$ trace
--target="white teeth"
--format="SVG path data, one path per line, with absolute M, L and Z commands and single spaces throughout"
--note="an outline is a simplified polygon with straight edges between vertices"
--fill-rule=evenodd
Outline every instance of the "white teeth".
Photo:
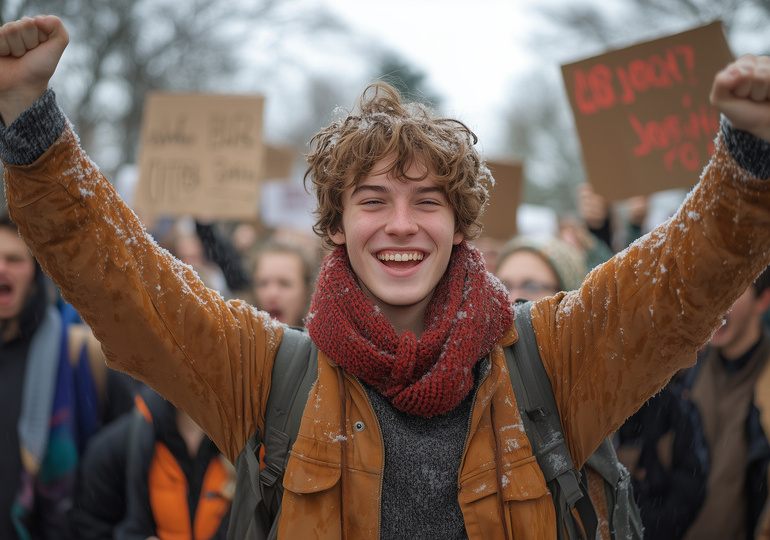
M 379 253 L 377 256 L 378 259 L 382 261 L 394 261 L 398 262 L 409 261 L 416 260 L 414 261 L 419 261 L 423 260 L 423 254 L 418 252 L 414 252 L 412 253 L 392 253 L 388 254 L 384 253 Z

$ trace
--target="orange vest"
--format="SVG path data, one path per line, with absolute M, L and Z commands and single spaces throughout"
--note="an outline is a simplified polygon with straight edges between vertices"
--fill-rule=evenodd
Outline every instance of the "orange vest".
M 230 475 L 221 456 L 211 461 L 205 475 L 194 518 L 191 523 L 187 500 L 189 488 L 185 475 L 174 456 L 163 443 L 158 442 L 155 446 L 155 450 L 148 476 L 148 485 L 150 497 L 150 503 L 156 525 L 156 535 L 163 540 L 205 540 L 214 536 L 231 505 L 231 499 L 223 495 L 223 489 L 230 480 Z

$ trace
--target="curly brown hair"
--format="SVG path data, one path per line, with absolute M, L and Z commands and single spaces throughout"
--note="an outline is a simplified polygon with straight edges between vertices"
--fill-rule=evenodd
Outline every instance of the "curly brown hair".
M 457 229 L 467 239 L 475 238 L 481 231 L 480 216 L 488 198 L 488 185 L 494 183 L 491 174 L 474 147 L 478 139 L 468 127 L 458 120 L 434 117 L 429 108 L 421 104 L 404 102 L 396 89 L 384 82 L 377 82 L 367 87 L 361 96 L 358 115 L 344 111 L 345 117 L 337 120 L 314 136 L 310 142 L 309 165 L 305 175 L 305 185 L 310 178 L 317 199 L 316 220 L 313 230 L 330 247 L 335 246 L 328 235 L 340 229 L 343 209 L 343 194 L 348 187 L 357 185 L 373 168 L 379 160 L 392 155 L 396 157 L 386 172 L 404 181 L 419 181 L 430 175 L 444 190 L 448 201 L 454 212 Z M 428 170 L 419 177 L 410 177 L 405 173 L 415 161 L 424 164 Z

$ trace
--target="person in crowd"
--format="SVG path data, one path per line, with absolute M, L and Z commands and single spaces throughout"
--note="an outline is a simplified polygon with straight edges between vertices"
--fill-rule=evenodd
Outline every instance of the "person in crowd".
M 206 258 L 218 266 L 233 297 L 242 298 L 250 298 L 251 279 L 242 262 L 244 251 L 239 249 L 234 241 L 220 231 L 214 222 L 207 220 L 195 219 L 195 230 L 204 250 Z
M 222 455 L 200 427 L 186 414 L 180 411 L 153 391 L 148 389 L 141 394 L 136 412 L 132 415 L 127 444 L 126 469 L 126 493 L 127 503 L 124 517 L 114 530 L 114 540 L 145 540 L 149 538 L 176 538 L 213 540 L 226 538 L 227 529 L 235 482 L 234 467 Z
M 70 522 L 74 538 L 81 540 L 111 540 L 114 536 L 115 527 L 124 519 L 127 505 L 126 473 L 129 442 L 134 412 L 130 411 L 123 414 L 97 432 L 88 442 L 82 457 L 75 486 L 73 505 L 70 514 Z
M 16 224 L 3 215 L 0 219 L 0 393 L 4 407 L 0 467 L 0 538 L 21 538 L 59 539 L 67 538 L 68 511 L 71 506 L 79 456 L 88 439 L 103 425 L 120 414 L 132 391 L 127 375 L 107 369 L 100 354 L 101 363 L 89 361 L 84 339 L 79 339 L 82 324 L 65 324 L 57 304 L 58 296 L 18 234 Z
M 466 241 L 476 235 L 491 179 L 475 148 L 475 137 L 461 121 L 436 117 L 420 104 L 404 104 L 394 88 L 379 82 L 363 94 L 358 110 L 324 128 L 312 141 L 307 176 L 319 201 L 315 229 L 333 249 L 321 269 L 305 326 L 319 350 L 318 371 L 288 463 L 278 526 L 278 538 L 455 538 L 488 539 L 553 538 L 557 527 L 553 502 L 526 438 L 501 349 L 517 340 L 509 295 Z M 0 140 L 9 210 L 37 260 L 101 340 L 109 363 L 148 383 L 198 424 L 232 462 L 263 423 L 273 364 L 285 327 L 240 300 L 226 301 L 153 241 L 80 147 L 48 84 L 69 39 L 63 23 L 52 15 L 7 22 L 0 30 Z M 770 261 L 770 169 L 770 57 L 743 56 L 715 76 L 711 102 L 726 117 L 709 166 L 675 217 L 588 275 L 578 290 L 550 295 L 532 306 L 532 322 L 544 365 L 549 373 L 571 457 L 578 467 L 621 423 L 683 367 L 691 364 L 732 303 Z
M 315 275 L 315 267 L 301 248 L 288 244 L 268 242 L 257 250 L 254 260 L 254 270 L 253 287 L 255 303 L 258 308 L 268 313 L 277 320 L 290 326 L 300 327 L 304 325 L 303 320 L 309 309 Z
M 696 520 L 688 529 L 684 538 L 690 540 L 705 538 L 753 538 L 761 511 L 767 499 L 767 475 L 770 458 L 770 447 L 760 421 L 756 400 L 758 381 L 767 370 L 770 357 L 770 341 L 761 321 L 762 314 L 770 307 L 770 270 L 765 270 L 742 294 L 725 314 L 722 325 L 715 332 L 695 365 L 684 376 L 684 383 L 699 411 L 709 452 L 709 470 L 705 500 Z
M 290 239 L 284 241 L 266 240 L 244 255 L 237 251 L 229 240 L 216 230 L 215 225 L 196 222 L 196 229 L 209 258 L 221 268 L 228 282 L 228 286 L 243 292 L 249 290 L 249 295 L 239 294 L 240 299 L 248 296 L 257 308 L 266 312 L 279 321 L 290 326 L 301 327 L 309 308 L 316 271 L 315 264 L 304 247 Z M 246 269 L 247 265 L 253 267 L 250 274 Z
M 616 431 L 614 439 L 619 460 L 629 470 L 636 501 L 639 507 L 644 529 L 644 538 L 649 540 L 670 539 L 681 539 L 700 511 L 705 498 L 709 467 L 707 446 L 699 413 L 691 400 L 680 372 L 657 394 L 651 398 Z
M 569 244 L 583 253 L 586 260 L 587 272 L 606 261 L 614 255 L 614 251 L 609 247 L 607 243 L 595 236 L 588 228 L 583 219 L 576 215 L 572 214 L 565 214 L 559 217 L 557 237 Z
M 578 212 L 591 234 L 601 241 L 613 251 L 620 251 L 643 234 L 645 221 L 648 211 L 648 196 L 636 196 L 623 201 L 626 216 L 620 216 L 618 205 L 612 205 L 588 183 L 582 183 L 577 186 L 577 200 Z
M 203 237 L 199 236 L 201 230 L 206 234 L 212 232 L 197 227 L 192 219 L 184 218 L 176 222 L 164 239 L 163 243 L 172 254 L 186 264 L 190 265 L 203 281 L 207 283 L 213 289 L 219 291 L 224 298 L 231 298 L 231 292 L 224 272 L 218 262 L 210 258 L 209 254 L 210 248 L 206 250 L 206 244 L 210 239 L 210 234 Z
M 66 509 L 69 505 L 77 461 L 77 436 L 75 423 L 65 420 L 75 413 L 68 359 L 62 354 L 63 328 L 58 310 L 53 306 L 44 275 L 17 232 L 15 224 L 5 217 L 0 219 L 0 393 L 3 403 L 0 475 L 0 537 L 12 539 L 31 536 L 48 539 L 61 538 L 57 533 L 66 528 Z
M 566 242 L 557 238 L 518 236 L 506 243 L 501 249 L 495 274 L 507 290 L 512 301 L 522 299 L 535 301 L 555 294 L 560 291 L 568 291 L 578 289 L 586 274 L 586 263 L 584 254 Z

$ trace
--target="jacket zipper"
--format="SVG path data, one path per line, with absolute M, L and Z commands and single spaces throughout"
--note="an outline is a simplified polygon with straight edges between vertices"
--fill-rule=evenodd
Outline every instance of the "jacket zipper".
M 382 497 L 382 492 L 384 473 L 384 466 L 385 454 L 384 441 L 380 424 L 367 393 L 361 384 L 361 383 L 357 376 L 349 374 L 358 386 L 360 391 L 363 395 L 376 424 L 377 425 L 381 449 L 383 458 L 380 470 L 380 477 L 378 495 L 380 502 L 377 506 L 378 517 L 377 526 L 377 539 L 379 540 L 379 536 L 381 523 Z
M 491 358 L 489 355 L 486 360 L 485 372 L 480 379 L 478 383 L 475 387 L 470 410 L 470 414 L 467 422 L 466 439 L 462 457 L 461 460 L 461 464 L 463 463 L 466 457 L 471 433 L 472 423 L 473 416 L 477 400 L 478 394 L 482 385 L 489 376 L 491 369 Z M 460 475 L 461 475 L 462 465 L 459 471 L 458 469 L 457 487 L 459 492 L 461 488 Z

